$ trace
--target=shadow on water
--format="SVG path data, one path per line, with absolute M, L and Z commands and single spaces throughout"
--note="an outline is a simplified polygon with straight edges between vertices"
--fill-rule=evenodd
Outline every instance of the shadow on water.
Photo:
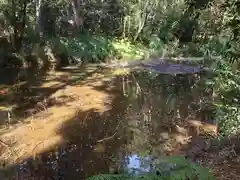
M 208 110 L 213 97 L 212 91 L 204 86 L 204 75 L 200 74 L 189 74 L 173 76 L 169 75 L 162 75 L 144 71 L 139 72 L 134 72 L 127 75 L 119 76 L 112 81 L 114 88 L 109 90 L 109 82 L 102 86 L 92 87 L 98 90 L 107 92 L 115 97 L 112 101 L 110 111 L 98 112 L 93 109 L 89 111 L 82 112 L 81 110 L 72 118 L 62 125 L 58 132 L 64 139 L 65 143 L 59 145 L 55 148 L 38 156 L 34 159 L 30 159 L 12 168 L 11 174 L 16 174 L 15 179 L 29 179 L 32 177 L 37 180 L 44 179 L 83 179 L 92 175 L 103 173 L 118 173 L 122 168 L 131 166 L 139 166 L 139 162 L 131 165 L 132 161 L 136 157 L 158 157 L 166 155 L 175 155 L 186 154 L 186 148 L 189 142 L 189 136 L 198 137 L 202 132 L 201 127 L 204 127 L 205 122 L 211 124 L 213 109 Z M 9 173 L 9 170 L 4 173 Z

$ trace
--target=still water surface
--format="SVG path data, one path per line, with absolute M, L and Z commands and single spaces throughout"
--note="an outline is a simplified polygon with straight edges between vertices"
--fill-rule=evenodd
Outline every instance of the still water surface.
M 133 169 L 139 169 L 138 173 L 152 170 L 150 164 L 142 162 L 148 162 L 166 155 L 184 154 L 184 149 L 187 144 L 187 136 L 194 135 L 194 131 L 186 125 L 187 120 L 192 120 L 207 121 L 211 120 L 212 113 L 206 105 L 211 104 L 212 98 L 212 90 L 204 85 L 205 75 L 200 73 L 190 74 L 172 75 L 162 74 L 146 71 L 140 71 L 116 77 L 112 81 L 118 93 L 113 101 L 111 110 L 100 114 L 94 111 L 90 112 L 85 126 L 72 124 L 65 128 L 64 133 L 69 143 L 57 148 L 53 151 L 47 152 L 38 157 L 34 160 L 27 160 L 16 168 L 17 176 L 23 178 L 30 175 L 36 180 L 45 179 L 71 180 L 84 179 L 95 174 L 104 173 L 117 173 L 127 169 L 129 172 L 136 173 Z M 78 133 L 71 133 L 74 131 Z

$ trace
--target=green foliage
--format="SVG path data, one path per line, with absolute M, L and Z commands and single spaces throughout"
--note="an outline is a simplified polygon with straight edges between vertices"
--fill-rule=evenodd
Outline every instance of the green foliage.
M 216 78 L 212 82 L 214 85 L 216 93 L 218 98 L 216 102 L 217 111 L 216 115 L 216 119 L 218 120 L 220 127 L 222 133 L 226 135 L 235 134 L 239 132 L 240 126 L 240 108 L 239 104 L 240 96 L 240 82 L 239 78 L 240 72 L 237 70 L 234 71 L 232 67 L 235 65 L 229 63 L 229 62 L 222 60 L 221 60 L 216 63 L 215 68 L 214 70 L 217 74 Z
M 139 43 L 133 43 L 127 40 L 113 40 L 112 43 L 113 46 L 117 52 L 120 57 L 125 60 L 135 60 L 140 59 L 146 57 L 150 53 L 148 49 L 141 44 Z
M 72 39 L 66 38 L 53 38 L 49 41 L 48 45 L 52 48 L 55 53 L 60 54 L 65 54 L 76 59 L 80 59 L 87 62 L 93 62 L 98 63 L 110 59 L 119 59 L 119 58 L 127 60 L 133 60 L 140 59 L 148 55 L 148 51 L 144 46 L 132 44 L 130 41 L 124 40 L 117 40 L 104 37 L 105 36 L 84 34 L 79 36 Z
M 83 35 L 72 39 L 64 38 L 63 37 L 60 41 L 62 45 L 63 44 L 68 55 L 72 56 L 75 58 L 79 58 L 87 61 L 88 62 L 99 62 L 105 60 L 114 56 L 116 56 L 116 51 L 112 45 L 110 40 L 106 38 L 99 36 L 95 36 Z
M 226 1 L 224 5 L 225 9 L 224 22 L 226 28 L 229 35 L 228 46 L 228 50 L 226 54 L 228 58 L 230 58 L 231 62 L 233 59 L 234 61 L 237 60 L 237 62 L 240 55 L 239 52 L 240 36 L 239 31 L 240 33 L 240 25 L 239 27 L 240 19 L 240 10 L 239 12 L 240 5 L 240 1 L 238 0 L 228 0 L 230 1 Z
M 121 29 L 122 21 L 124 14 L 124 8 L 122 1 L 112 0 L 105 1 L 89 0 L 91 1 L 86 1 L 82 6 L 82 10 L 81 14 L 84 15 L 85 24 L 84 25 L 84 29 L 92 33 L 100 33 L 104 34 L 108 36 L 113 36 L 120 35 L 121 33 Z
M 136 179 L 161 180 L 183 180 L 188 179 L 209 180 L 214 180 L 215 178 L 207 169 L 200 166 L 187 160 L 184 157 L 174 156 L 173 157 L 169 157 L 164 159 L 164 160 L 154 163 L 154 169 L 144 174 L 136 176 L 133 176 L 126 173 L 125 175 L 106 175 L 108 174 L 99 175 L 88 178 L 90 180 L 100 180 L 104 179 L 115 180 L 132 180 Z
M 132 177 L 124 175 L 115 175 L 103 174 L 101 175 L 100 175 L 88 178 L 88 180 L 164 180 L 163 178 L 156 176 L 146 176 Z
M 175 156 L 167 158 L 167 162 L 175 165 L 175 170 L 171 171 L 170 170 L 169 176 L 170 178 L 177 179 L 184 179 L 188 178 L 190 179 L 194 179 L 196 178 L 200 180 L 215 179 L 213 175 L 210 173 L 208 169 L 204 168 L 197 164 L 191 162 L 187 160 L 183 157 L 173 157 Z

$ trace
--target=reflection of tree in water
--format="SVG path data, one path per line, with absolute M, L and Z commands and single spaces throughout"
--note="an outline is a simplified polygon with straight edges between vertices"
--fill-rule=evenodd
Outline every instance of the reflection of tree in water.
M 186 120 L 191 119 L 195 120 L 200 113 L 200 120 L 206 120 L 202 117 L 201 113 L 203 105 L 209 95 L 204 92 L 205 90 L 202 82 L 203 77 L 199 74 L 193 74 L 175 75 L 177 76 L 156 74 L 145 72 L 141 72 L 139 73 L 132 73 L 129 75 L 124 77 L 123 88 L 129 102 L 129 106 L 126 115 L 128 124 L 131 125 L 130 131 L 132 140 L 129 146 L 131 150 L 157 154 L 171 151 L 171 148 L 178 144 L 179 134 L 181 134 L 183 139 L 189 137 L 188 130 L 186 127 Z M 135 128 L 132 128 L 134 124 Z

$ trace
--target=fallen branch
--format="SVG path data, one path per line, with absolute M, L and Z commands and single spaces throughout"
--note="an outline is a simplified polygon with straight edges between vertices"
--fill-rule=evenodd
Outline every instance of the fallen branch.
M 36 145 L 33 149 L 32 151 L 33 155 L 33 158 L 35 161 L 36 157 L 36 149 L 39 145 L 43 144 L 45 140 L 43 140 L 38 143 Z
M 97 141 L 98 143 L 110 140 L 111 139 L 112 139 L 119 134 L 119 131 L 115 132 L 112 136 L 107 137 Z
M 131 125 L 124 125 L 124 126 L 120 128 L 120 126 L 123 124 L 120 123 L 116 128 L 116 132 L 112 135 L 104 138 L 97 141 L 98 143 L 110 140 L 114 138 L 119 134 L 123 132 L 121 131 L 124 131 L 125 128 L 129 127 L 130 129 Z

